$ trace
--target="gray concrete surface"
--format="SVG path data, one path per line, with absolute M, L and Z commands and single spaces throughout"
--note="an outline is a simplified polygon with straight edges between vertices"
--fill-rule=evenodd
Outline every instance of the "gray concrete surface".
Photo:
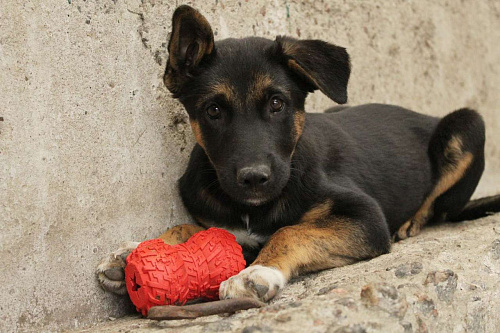
M 421 235 L 395 244 L 392 252 L 369 261 L 306 276 L 295 280 L 282 291 L 269 305 L 259 309 L 253 309 L 226 316 L 211 316 L 188 320 L 154 321 L 132 316 L 111 321 L 80 333 L 115 332 L 146 333 L 159 331 L 185 333 L 218 333 L 222 332 L 255 333 L 323 332 L 330 333 L 444 332 L 497 333 L 500 326 L 500 226 L 500 214 L 483 219 L 455 224 L 447 224 L 426 229 Z
M 256 1 L 88 0 L 0 1 L 0 116 L 5 119 L 0 125 L 0 279 L 5 284 L 0 290 L 0 331 L 50 331 L 90 326 L 109 317 L 122 315 L 129 309 L 124 300 L 104 293 L 95 282 L 94 269 L 101 257 L 115 248 L 123 240 L 143 240 L 156 236 L 169 226 L 189 221 L 176 193 L 175 182 L 181 173 L 194 141 L 181 106 L 170 98 L 161 80 L 166 58 L 166 44 L 173 10 L 177 4 L 189 3 L 200 9 L 212 23 L 217 39 L 253 35 L 271 37 L 281 33 L 303 38 L 320 38 L 347 47 L 352 57 L 353 69 L 349 92 L 351 105 L 369 102 L 395 103 L 429 114 L 442 115 L 461 106 L 477 107 L 487 122 L 487 169 L 476 195 L 500 193 L 500 148 L 499 144 L 500 112 L 500 3 L 496 1 L 311 1 Z M 318 111 L 334 103 L 315 93 L 307 104 L 309 111 Z

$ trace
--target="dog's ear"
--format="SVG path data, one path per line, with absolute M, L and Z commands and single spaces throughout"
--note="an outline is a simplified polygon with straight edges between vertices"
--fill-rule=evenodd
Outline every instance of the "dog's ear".
M 284 62 L 305 84 L 306 90 L 311 91 L 319 89 L 326 95 L 337 103 L 342 104 L 347 103 L 347 86 L 350 73 L 350 65 L 349 56 L 346 49 L 320 40 L 298 40 L 290 37 L 282 36 L 277 36 L 274 47 L 278 56 L 282 58 Z
M 175 10 L 172 20 L 172 30 L 170 40 L 168 46 L 169 55 L 164 76 L 164 82 L 168 89 L 175 95 L 178 93 L 182 86 L 195 72 L 197 67 L 204 58 L 212 54 L 214 50 L 214 36 L 210 25 L 204 16 L 192 7 L 185 5 L 181 5 Z

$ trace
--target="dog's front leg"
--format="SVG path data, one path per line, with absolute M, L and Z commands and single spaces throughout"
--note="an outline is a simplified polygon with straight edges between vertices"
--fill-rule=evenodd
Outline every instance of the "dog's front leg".
M 175 245 L 180 244 L 185 242 L 192 236 L 196 233 L 206 229 L 198 225 L 188 224 L 184 224 L 182 225 L 178 225 L 168 230 L 157 238 L 162 239 L 165 243 L 171 245 Z
M 328 200 L 324 203 L 315 207 L 303 216 L 299 224 L 281 228 L 270 238 L 252 265 L 221 284 L 220 289 L 220 299 L 243 297 L 253 297 L 263 301 L 267 301 L 274 297 L 280 289 L 282 289 L 289 279 L 299 274 L 337 267 L 353 263 L 357 261 L 377 256 L 388 251 L 390 247 L 389 233 L 382 220 L 373 220 L 373 216 L 360 220 L 331 214 L 334 209 L 332 201 Z

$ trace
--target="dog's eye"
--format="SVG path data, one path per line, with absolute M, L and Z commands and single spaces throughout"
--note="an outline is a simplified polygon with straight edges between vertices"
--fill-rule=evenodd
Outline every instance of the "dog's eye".
M 270 101 L 270 104 L 272 112 L 281 112 L 284 106 L 284 101 L 277 97 L 273 97 Z
M 221 113 L 220 109 L 216 104 L 209 106 L 206 111 L 208 115 L 211 119 L 216 119 L 220 118 Z

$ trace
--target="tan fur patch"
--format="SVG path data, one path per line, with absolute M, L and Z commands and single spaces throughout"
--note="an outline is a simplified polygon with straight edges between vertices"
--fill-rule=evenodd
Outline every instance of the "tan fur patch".
M 298 110 L 294 115 L 294 126 L 296 134 L 295 140 L 295 144 L 293 148 L 292 153 L 290 154 L 290 158 L 291 160 L 295 152 L 296 146 L 302 134 L 305 122 L 305 112 L 302 110 Z
M 299 73 L 309 80 L 318 90 L 320 87 L 320 86 L 316 79 L 313 77 L 303 68 L 293 59 L 289 59 L 288 62 L 288 66 L 293 70 Z
M 415 236 L 419 233 L 421 229 L 427 222 L 431 216 L 434 202 L 437 198 L 447 191 L 462 179 L 473 160 L 473 155 L 468 152 L 464 153 L 461 139 L 455 135 L 449 142 L 444 152 L 446 158 L 450 160 L 450 164 L 444 169 L 443 174 L 435 186 L 431 193 L 425 200 L 422 205 L 413 217 L 402 225 L 398 230 L 397 235 L 399 239 L 404 239 Z
M 453 169 L 445 173 L 443 177 L 439 181 L 435 188 L 429 197 L 426 201 L 427 202 L 435 199 L 442 194 L 448 190 L 460 180 L 464 175 L 466 171 L 471 164 L 473 160 L 473 155 L 470 153 L 466 153 L 462 159 L 457 164 Z
M 198 121 L 190 119 L 190 124 L 196 140 L 201 147 L 205 150 L 205 146 L 200 126 Z
M 168 230 L 160 236 L 158 238 L 162 239 L 165 243 L 171 245 L 175 245 L 183 243 L 187 241 L 191 236 L 200 231 L 205 229 L 201 227 L 196 225 L 186 224 L 182 224 L 184 225 L 179 225 L 175 226 Z
M 213 36 L 211 26 L 204 16 L 202 15 L 196 10 L 192 8 L 186 8 L 183 12 L 177 15 L 174 19 L 169 51 L 169 62 L 173 69 L 178 69 L 177 56 L 176 51 L 179 51 L 181 23 L 187 16 L 189 20 L 196 21 L 201 33 L 206 37 Z M 202 42 L 200 39 L 192 40 L 197 42 L 199 46 L 198 53 L 193 60 L 193 65 L 196 66 L 205 54 L 211 54 L 214 47 L 213 37 L 209 42 Z
M 327 218 L 331 215 L 331 211 L 333 204 L 332 200 L 331 199 L 327 199 L 322 203 L 318 205 L 315 206 L 307 212 L 302 216 L 299 223 L 302 224 L 310 224 L 324 219 Z
M 343 266 L 376 255 L 366 248 L 363 233 L 350 222 L 346 220 L 332 220 L 331 227 L 319 228 L 313 225 L 301 224 L 282 228 L 275 233 L 261 251 L 252 265 L 259 265 L 278 268 L 283 274 L 287 280 L 296 275 L 330 268 Z
M 296 54 L 299 50 L 298 44 L 294 42 L 288 42 L 282 39 L 281 44 L 284 55 L 292 56 Z
M 201 99 L 197 102 L 196 107 L 199 108 L 203 108 L 206 102 L 212 99 L 217 96 L 222 96 L 229 103 L 234 103 L 236 99 L 236 93 L 233 86 L 229 82 L 221 81 L 210 86 L 209 92 Z
M 184 44 L 193 43 L 198 43 L 198 49 L 197 54 L 193 57 L 191 66 L 197 66 L 204 56 L 211 54 L 214 48 L 214 44 L 213 33 L 210 25 L 203 15 L 194 9 L 189 7 L 185 7 L 175 12 L 172 24 L 172 35 L 168 47 L 169 56 L 167 62 L 166 70 L 163 79 L 166 87 L 174 94 L 179 92 L 180 87 L 184 82 L 186 78 L 180 74 L 179 68 L 183 64 L 178 61 L 184 61 L 182 52 L 189 45 L 181 45 L 181 28 L 184 23 L 190 26 L 184 28 L 189 30 L 196 29 L 196 35 L 189 35 L 184 38 L 191 38 L 191 40 L 183 41 Z M 187 32 L 192 33 L 192 31 Z
M 197 22 L 199 22 L 200 26 L 202 26 L 205 34 L 208 35 L 213 35 L 211 27 L 209 23 L 204 16 L 199 13 L 198 11 L 194 10 L 193 15 L 195 18 Z M 213 39 L 208 43 L 199 43 L 202 44 L 200 48 L 198 53 L 197 62 L 194 62 L 196 66 L 201 59 L 201 56 L 205 54 L 211 54 L 213 50 L 214 46 L 214 42 Z
M 444 152 L 444 154 L 447 159 L 454 160 L 458 159 L 463 153 L 463 144 L 461 138 L 457 136 L 452 136 Z
M 296 133 L 296 139 L 298 140 L 302 134 L 305 122 L 305 112 L 303 111 L 297 111 L 294 115 L 294 125 Z
M 197 55 L 194 59 L 192 67 L 193 66 L 197 66 L 205 55 L 209 55 L 212 51 L 214 46 L 213 40 L 208 43 L 201 43 L 198 39 L 197 43 L 198 42 L 199 47 Z
M 252 84 L 248 90 L 247 99 L 252 100 L 257 100 L 261 99 L 264 94 L 265 90 L 266 89 L 272 85 L 272 80 L 271 78 L 268 74 L 264 74 L 260 73 L 254 76 Z
M 227 101 L 232 101 L 235 97 L 235 92 L 233 87 L 227 82 L 220 82 L 215 84 L 210 88 L 213 94 L 216 95 L 223 95 Z
M 351 221 L 332 216 L 330 212 L 333 203 L 330 199 L 314 207 L 301 218 L 299 224 L 282 228 L 273 234 L 252 265 L 259 265 L 278 268 L 284 275 L 288 279 L 298 274 L 347 265 L 359 260 L 377 255 L 366 246 L 365 237 L 361 229 Z

